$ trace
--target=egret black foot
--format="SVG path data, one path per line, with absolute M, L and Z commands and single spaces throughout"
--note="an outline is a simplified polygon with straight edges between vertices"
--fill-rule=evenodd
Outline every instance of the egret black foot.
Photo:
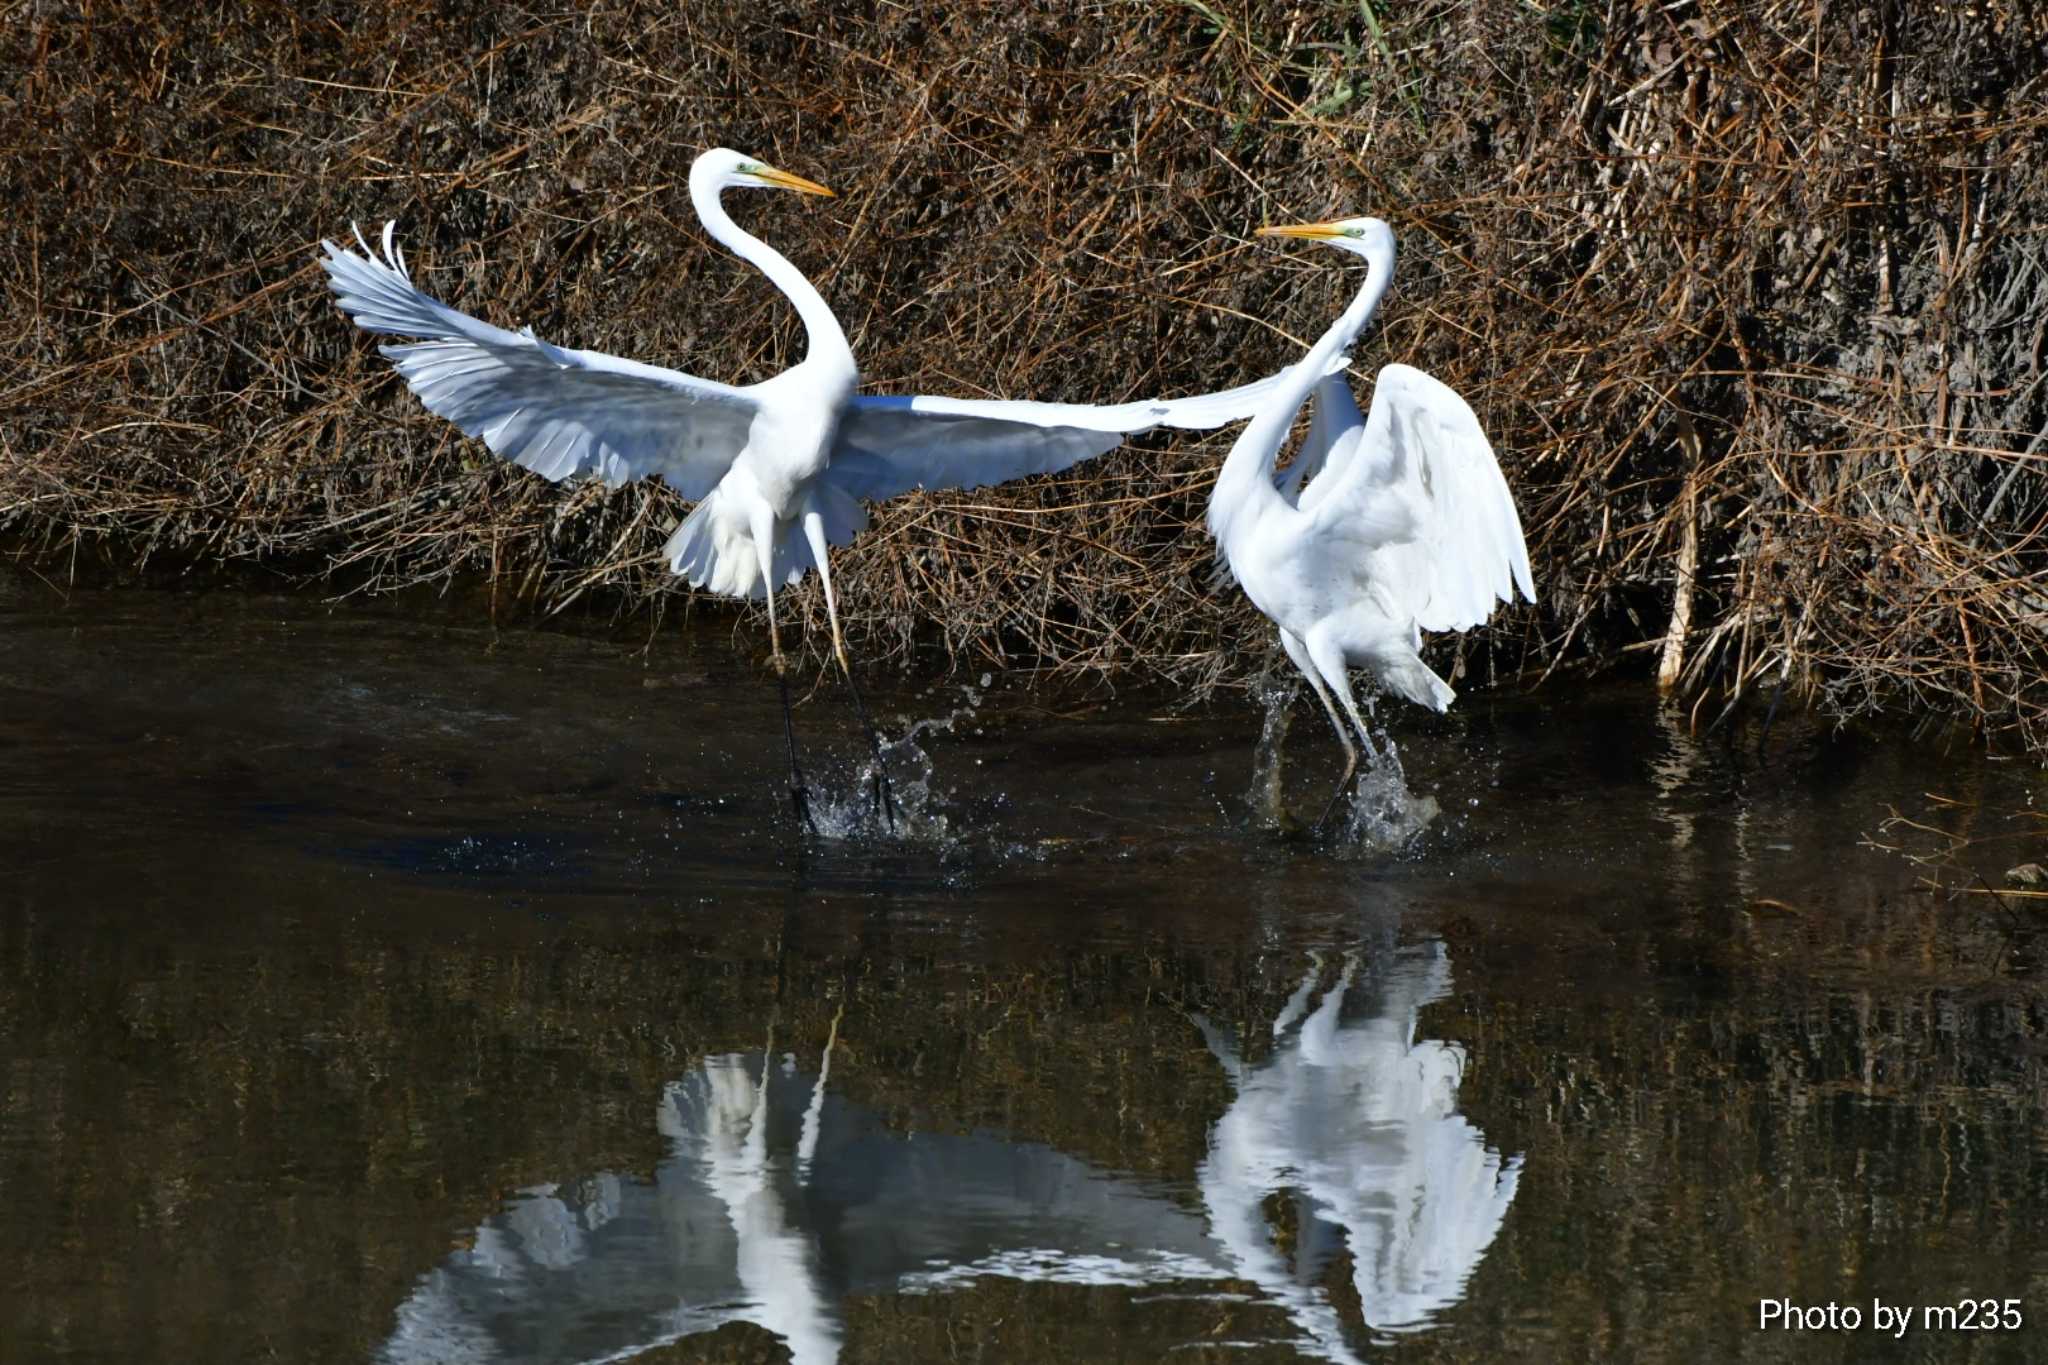
M 898 819 L 897 806 L 893 796 L 893 786 L 878 763 L 873 784 L 875 808 L 886 830 L 892 833 L 896 830 Z
M 818 835 L 820 830 L 811 812 L 807 787 L 800 784 L 791 786 L 790 792 L 793 808 L 800 823 L 813 835 Z
M 1342 802 L 1349 785 L 1348 781 L 1339 786 L 1310 830 L 1310 834 L 1315 837 L 1321 837 L 1325 832 L 1333 816 Z

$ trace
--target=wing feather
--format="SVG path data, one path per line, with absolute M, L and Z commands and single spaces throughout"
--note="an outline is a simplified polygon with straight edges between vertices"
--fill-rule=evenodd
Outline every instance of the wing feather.
M 1485 621 L 1497 601 L 1511 604 L 1517 590 L 1530 602 L 1536 601 L 1519 514 L 1493 451 L 1469 405 L 1447 385 L 1412 367 L 1393 363 L 1380 371 L 1360 442 L 1344 464 L 1335 463 L 1302 494 L 1299 506 L 1311 516 L 1314 533 L 1343 535 L 1347 527 L 1382 519 L 1389 504 L 1406 502 L 1413 513 L 1413 535 L 1369 546 L 1368 578 L 1425 630 L 1464 630 Z
M 1125 436 L 1161 426 L 1204 431 L 1255 415 L 1285 371 L 1233 389 L 1175 399 L 1097 405 L 899 395 L 857 395 L 842 419 L 828 477 L 856 496 L 882 500 L 917 489 L 974 489 L 1036 474 L 1057 472 L 1118 447 Z M 1340 355 L 1330 364 L 1333 372 L 1349 361 Z
M 515 333 L 480 321 L 417 290 L 387 222 L 380 255 L 356 236 L 363 254 L 323 241 L 323 263 L 339 306 L 367 331 L 424 339 L 381 348 L 423 404 L 506 458 L 557 481 L 590 471 L 614 485 L 655 473 L 690 499 L 701 499 L 716 485 L 744 446 L 757 404 L 749 391 L 596 351 L 556 347 L 525 330 Z

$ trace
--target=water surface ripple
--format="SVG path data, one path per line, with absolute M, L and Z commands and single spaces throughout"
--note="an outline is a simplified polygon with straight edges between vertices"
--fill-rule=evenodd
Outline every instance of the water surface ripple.
M 2033 771 L 1889 734 L 1836 734 L 1794 716 L 1704 736 L 1632 685 L 1506 696 L 1468 685 L 1450 718 L 1390 714 L 1410 789 L 1439 815 L 1405 854 L 1349 856 L 1266 828 L 1249 797 L 1262 712 L 1241 696 L 1191 711 L 1157 695 L 1088 699 L 993 676 L 870 684 L 916 786 L 911 837 L 878 838 L 859 805 L 864 745 L 829 674 L 799 689 L 798 729 L 837 838 L 805 842 L 789 827 L 776 699 L 742 632 L 668 630 L 649 651 L 586 627 L 493 629 L 454 609 L 191 592 L 55 592 L 8 577 L 0 599 L 0 1360 L 732 1360 L 2029 1359 L 2048 1305 L 2048 1038 L 2038 913 L 1989 895 L 1926 895 L 1915 865 L 1869 841 L 1891 811 L 1966 834 L 1989 884 L 2039 850 Z M 2021 1333 L 1758 1331 L 1759 1302 L 1935 1304 L 2017 1297 L 2030 1321 Z M 1287 738 L 1286 806 L 1312 819 L 1335 776 L 1335 745 L 1305 710 Z

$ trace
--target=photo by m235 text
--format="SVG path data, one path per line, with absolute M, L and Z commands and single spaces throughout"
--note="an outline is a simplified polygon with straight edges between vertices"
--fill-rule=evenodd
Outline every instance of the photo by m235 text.
M 1766 1298 L 1758 1301 L 1758 1328 L 1800 1331 L 1851 1331 L 1871 1329 L 1903 1337 L 1917 1325 L 1922 1331 L 2015 1331 L 2024 1325 L 2023 1303 L 2019 1298 L 1965 1298 L 1950 1304 L 1931 1305 L 1889 1304 L 1873 1297 L 1867 1310 L 1855 1304 L 1798 1305 L 1787 1299 Z

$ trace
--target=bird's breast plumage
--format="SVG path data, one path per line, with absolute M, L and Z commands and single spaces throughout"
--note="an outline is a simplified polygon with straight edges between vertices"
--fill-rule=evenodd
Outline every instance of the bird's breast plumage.
M 760 404 L 751 424 L 747 444 L 735 464 L 745 464 L 756 486 L 782 521 L 795 516 L 810 485 L 827 467 L 838 427 L 854 388 L 853 376 L 804 365 L 783 373 L 755 390 Z

